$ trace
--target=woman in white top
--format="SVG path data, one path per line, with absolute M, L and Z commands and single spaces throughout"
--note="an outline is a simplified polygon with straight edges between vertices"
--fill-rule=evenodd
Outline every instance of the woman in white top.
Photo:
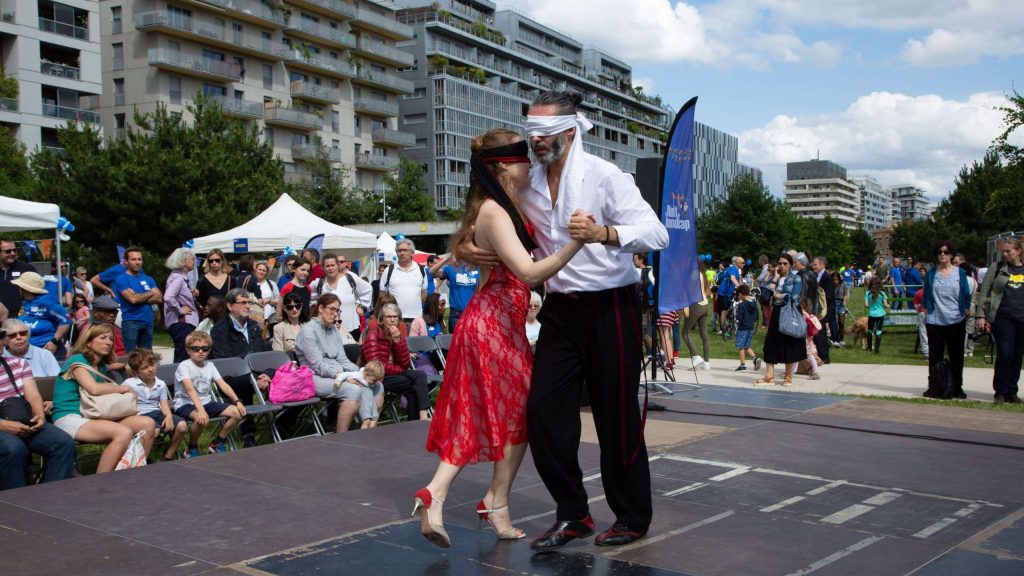
M 347 270 L 344 259 L 332 253 L 326 253 L 322 259 L 322 265 L 325 277 L 311 285 L 314 300 L 321 295 L 329 293 L 334 294 L 340 299 L 341 305 L 340 317 L 344 330 L 350 333 L 354 339 L 358 339 L 360 335 L 360 317 L 364 315 L 365 311 L 370 305 L 372 297 L 372 285 Z
M 525 325 L 527 337 L 531 348 L 535 348 L 540 332 L 541 324 L 537 319 L 542 303 L 542 298 L 537 292 L 531 291 L 531 301 L 527 312 Z
M 279 298 L 279 291 L 276 283 L 269 280 L 268 276 L 270 269 L 269 262 L 260 260 L 254 267 L 254 272 L 260 291 L 261 297 L 257 301 L 258 304 L 263 306 L 265 319 L 269 319 L 276 311 L 276 305 Z

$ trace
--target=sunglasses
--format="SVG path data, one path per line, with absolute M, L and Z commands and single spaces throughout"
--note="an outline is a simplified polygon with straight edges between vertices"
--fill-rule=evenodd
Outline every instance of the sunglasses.
M 209 352 L 211 348 L 210 346 L 191 346 L 193 347 L 189 347 L 189 350 L 193 352 Z
M 7 254 L 9 254 L 16 253 L 16 249 L 12 249 L 14 248 L 10 249 L 6 249 L 0 250 L 0 252 Z
M 26 329 L 22 331 L 14 332 L 9 332 L 5 333 L 6 338 L 10 338 L 27 337 L 29 333 Z
M 283 307 L 286 309 L 292 310 L 301 309 L 303 305 L 299 304 L 287 304 Z
M 216 258 L 215 258 L 208 259 L 208 262 L 213 263 L 218 263 L 222 262 L 222 259 Z
M 943 255 L 950 255 L 951 253 L 951 252 L 945 249 L 940 249 L 938 252 L 938 254 Z

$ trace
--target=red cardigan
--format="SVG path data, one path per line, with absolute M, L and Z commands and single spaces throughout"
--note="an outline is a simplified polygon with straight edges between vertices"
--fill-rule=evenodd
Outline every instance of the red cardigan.
M 372 320 L 368 324 L 362 345 L 362 353 L 364 361 L 379 360 L 384 366 L 386 375 L 401 375 L 405 371 L 412 368 L 411 358 L 407 342 L 404 324 L 398 323 L 401 337 L 396 343 L 388 340 L 383 329 L 376 320 Z

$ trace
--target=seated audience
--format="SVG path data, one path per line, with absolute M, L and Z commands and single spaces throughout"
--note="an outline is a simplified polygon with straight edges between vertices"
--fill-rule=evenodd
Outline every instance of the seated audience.
M 52 417 L 55 425 L 77 441 L 84 443 L 107 444 L 100 457 L 96 472 L 103 473 L 113 471 L 118 461 L 128 447 L 133 435 L 140 431 L 146 431 L 141 441 L 147 454 L 150 450 L 155 436 L 155 428 L 153 420 L 144 416 L 132 415 L 116 421 L 84 418 L 80 411 L 80 387 L 95 396 L 111 394 L 134 394 L 132 387 L 116 384 L 107 377 L 108 365 L 115 361 L 113 352 L 114 338 L 111 324 L 94 324 L 83 334 L 75 348 L 75 354 L 69 358 L 62 368 L 62 372 L 55 382 Z
M 149 349 L 137 348 L 129 355 L 128 365 L 135 376 L 124 381 L 124 385 L 129 386 L 135 391 L 138 403 L 138 413 L 153 420 L 157 430 L 171 435 L 171 440 L 163 456 L 163 461 L 170 461 L 174 459 L 188 429 L 188 424 L 183 418 L 172 413 L 167 384 L 157 377 L 158 357 Z
M 214 326 L 227 317 L 228 312 L 226 302 L 224 296 L 215 295 L 210 297 L 206 303 L 206 317 L 199 324 L 196 329 L 210 334 Z
M 228 292 L 225 298 L 228 313 L 226 317 L 215 324 L 210 333 L 213 348 L 208 357 L 214 359 L 235 357 L 244 359 L 248 354 L 270 350 L 268 343 L 263 340 L 262 327 L 249 317 L 249 310 L 255 302 L 250 293 L 239 287 Z M 223 378 L 234 391 L 235 397 L 239 398 L 246 404 L 251 404 L 254 393 L 248 374 Z M 241 432 L 245 446 L 255 445 L 255 424 L 249 419 L 242 423 Z M 262 374 L 258 376 L 258 384 L 263 388 L 269 386 L 270 376 Z
M 526 334 L 531 348 L 535 348 L 540 333 L 541 325 L 537 318 L 542 305 L 542 298 L 537 292 L 531 291 L 531 299 L 526 318 Z
M 32 328 L 31 344 L 48 350 L 60 361 L 66 357 L 66 350 L 63 341 L 69 331 L 71 323 L 67 310 L 51 295 L 47 291 L 40 276 L 34 272 L 24 272 L 18 279 L 9 282 L 20 289 L 22 297 L 22 312 L 19 319 Z
M 112 297 L 104 294 L 96 298 L 93 303 L 92 317 L 90 322 L 86 323 L 81 329 L 80 334 L 83 334 L 91 325 L 104 324 L 111 326 L 114 334 L 114 354 L 119 357 L 126 355 L 122 332 L 115 322 L 118 314 L 119 306 L 116 300 Z
M 218 434 L 209 445 L 210 453 L 226 452 L 226 441 L 230 433 L 246 414 L 244 403 L 221 376 L 214 365 L 206 360 L 212 346 L 210 335 L 200 331 L 195 331 L 186 336 L 186 348 L 190 358 L 179 364 L 175 373 L 174 414 L 192 422 L 187 457 L 199 456 L 198 442 L 210 418 L 222 417 L 227 418 Z M 211 389 L 215 383 L 220 392 L 230 403 L 216 402 Z
M 384 390 L 398 394 L 406 398 L 407 415 L 410 420 L 427 419 L 430 406 L 427 375 L 421 371 L 412 369 L 412 362 L 406 338 L 405 326 L 402 322 L 401 309 L 395 304 L 383 304 L 375 321 L 368 324 L 362 347 L 363 357 L 366 362 L 377 360 L 385 366 Z
M 445 327 L 443 318 L 444 308 L 444 301 L 440 293 L 436 292 L 428 295 L 423 307 L 423 315 L 414 319 L 410 327 L 409 336 L 428 336 L 432 338 L 445 332 Z
M 281 307 L 284 297 L 291 293 L 297 294 L 301 299 L 305 313 L 308 315 L 314 314 L 310 311 L 311 295 L 311 290 L 307 283 L 311 265 L 305 258 L 300 258 L 294 261 L 292 269 L 293 277 L 291 281 L 283 286 L 280 291 L 280 296 L 282 300 L 279 300 L 277 312 L 277 318 L 283 318 L 283 311 Z
M 308 321 L 308 314 L 304 313 L 301 298 L 296 294 L 288 294 L 284 299 L 283 305 L 284 313 L 283 320 L 273 325 L 272 348 L 291 355 L 295 348 L 295 343 L 302 325 Z

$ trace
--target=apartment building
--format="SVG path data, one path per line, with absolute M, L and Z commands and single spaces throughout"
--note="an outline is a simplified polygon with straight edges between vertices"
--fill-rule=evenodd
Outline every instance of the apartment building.
M 795 214 L 801 217 L 822 219 L 829 215 L 838 220 L 843 228 L 850 230 L 860 227 L 859 221 L 861 200 L 859 187 L 847 178 L 846 168 L 836 163 L 825 160 L 812 160 L 804 162 L 787 163 L 787 178 L 784 183 L 785 189 L 785 200 Z
M 871 233 L 889 227 L 891 223 L 891 194 L 877 180 L 870 176 L 864 175 L 850 176 L 850 181 L 857 185 L 860 192 L 860 213 L 859 220 L 863 229 Z
M 100 46 L 100 21 L 97 2 L 86 0 L 0 0 L 0 74 L 16 79 L 17 93 L 0 93 L 0 125 L 5 127 L 31 152 L 41 148 L 59 149 L 56 133 L 69 119 L 97 125 L 100 118 L 93 109 L 98 105 L 98 95 L 102 92 Z
M 471 138 L 489 128 L 502 127 L 523 131 L 527 106 L 540 92 L 553 89 L 578 91 L 584 95 L 583 110 L 596 127 L 583 137 L 584 149 L 634 174 L 636 158 L 660 155 L 673 112 L 656 97 L 650 97 L 632 87 L 631 68 L 624 61 L 602 51 L 586 47 L 569 36 L 511 10 L 496 10 L 495 4 L 486 0 L 407 0 L 405 9 L 398 11 L 398 19 L 415 29 L 415 40 L 408 49 L 415 55 L 415 65 L 401 74 L 415 83 L 413 94 L 400 99 L 401 130 L 415 133 L 415 145 L 402 153 L 423 164 L 437 210 L 459 208 L 469 184 Z
M 930 219 L 934 206 L 927 198 L 926 193 L 923 189 L 910 185 L 896 185 L 888 189 L 891 200 L 891 218 L 893 222 L 926 221 Z
M 413 64 L 412 55 L 396 46 L 413 38 L 412 28 L 395 20 L 391 3 L 338 0 L 100 0 L 104 86 L 100 109 L 103 125 L 111 137 L 122 137 L 135 111 L 152 112 L 160 103 L 174 114 L 187 114 L 186 106 L 200 93 L 219 102 L 223 113 L 257 125 L 284 162 L 288 179 L 302 178 L 310 157 L 326 157 L 333 165 L 350 167 L 354 185 L 367 189 L 380 189 L 382 176 L 398 165 L 400 150 L 415 143 L 411 134 L 397 130 L 398 98 L 412 93 L 413 83 L 396 75 L 396 70 Z

